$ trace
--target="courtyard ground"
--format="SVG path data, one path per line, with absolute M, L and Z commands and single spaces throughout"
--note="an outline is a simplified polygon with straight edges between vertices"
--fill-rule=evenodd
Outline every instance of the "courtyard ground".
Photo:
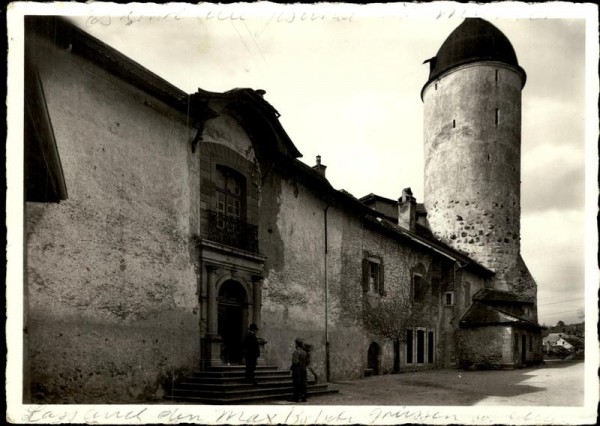
M 550 361 L 540 366 L 513 370 L 497 371 L 434 370 L 375 376 L 358 380 L 333 383 L 331 386 L 339 390 L 338 394 L 320 396 L 312 398 L 301 405 L 382 405 L 425 406 L 429 405 L 458 406 L 474 406 L 479 405 L 498 406 L 502 405 L 523 406 L 583 406 L 584 390 L 584 361 Z M 276 403 L 272 401 L 268 404 L 292 404 L 284 401 Z

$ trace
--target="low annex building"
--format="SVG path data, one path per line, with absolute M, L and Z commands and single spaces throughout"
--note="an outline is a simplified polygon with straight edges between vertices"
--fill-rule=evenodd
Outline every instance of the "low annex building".
M 64 19 L 53 17 L 26 17 L 25 133 L 26 231 L 25 336 L 25 401 L 59 403 L 130 402 L 160 398 L 166 383 L 189 371 L 243 362 L 242 337 L 250 322 L 258 324 L 262 348 L 259 363 L 287 367 L 296 336 L 313 345 L 312 364 L 318 375 L 332 381 L 412 369 L 461 367 L 510 368 L 541 361 L 542 347 L 536 309 L 536 287 L 519 255 L 519 166 L 515 170 L 517 112 L 500 111 L 501 125 L 494 121 L 494 107 L 483 106 L 484 98 L 514 103 L 525 78 L 514 57 L 505 57 L 508 40 L 487 21 L 467 19 L 449 40 L 461 57 L 448 57 L 443 44 L 422 94 L 426 110 L 427 189 L 433 193 L 420 205 L 407 187 L 396 201 L 372 194 L 359 199 L 330 185 L 320 157 L 312 168 L 298 160 L 302 155 L 280 124 L 278 111 L 266 101 L 264 91 L 244 88 L 217 93 L 201 90 L 189 95 Z M 498 95 L 474 94 L 482 111 L 491 112 L 491 125 L 515 147 L 510 153 L 485 141 L 490 153 L 460 135 L 489 136 L 472 110 L 452 112 L 451 98 L 479 77 Z M 394 341 L 383 337 L 363 324 L 363 304 L 377 304 L 393 297 L 403 297 L 416 314 Z M 453 166 L 439 160 L 459 162 L 467 153 L 480 157 L 472 179 L 456 179 Z M 482 32 L 475 56 L 461 41 L 460 33 Z M 501 38 L 500 51 L 484 56 L 481 49 Z

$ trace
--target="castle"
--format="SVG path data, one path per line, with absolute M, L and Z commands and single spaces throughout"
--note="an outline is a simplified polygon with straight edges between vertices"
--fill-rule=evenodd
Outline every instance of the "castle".
M 241 340 L 250 322 L 258 324 L 262 348 L 259 364 L 288 366 L 292 343 L 297 336 L 312 344 L 314 370 L 329 381 L 424 368 L 513 368 L 542 361 L 542 343 L 536 308 L 536 285 L 520 255 L 520 143 L 521 93 L 526 80 L 509 40 L 495 27 L 482 19 L 466 19 L 446 40 L 430 63 L 430 75 L 421 92 L 425 114 L 425 201 L 419 204 L 407 187 L 395 201 L 373 194 L 358 199 L 331 186 L 320 158 L 312 168 L 297 160 L 301 154 L 280 124 L 278 113 L 261 90 L 235 89 L 222 93 L 207 92 L 185 93 L 66 20 L 54 17 L 25 17 L 25 215 L 26 231 L 24 367 L 25 401 L 61 403 L 128 402 L 162 398 L 166 381 L 196 370 L 243 363 Z M 365 325 L 364 305 L 383 306 L 394 297 L 405 301 L 414 314 L 393 340 Z

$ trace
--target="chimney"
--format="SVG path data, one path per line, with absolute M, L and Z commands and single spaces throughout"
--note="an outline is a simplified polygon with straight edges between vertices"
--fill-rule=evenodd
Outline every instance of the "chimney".
M 398 200 L 398 225 L 406 229 L 411 231 L 415 231 L 416 227 L 416 200 L 413 196 L 410 188 L 405 188 L 402 192 L 402 196 Z
M 325 171 L 327 167 L 327 166 L 321 164 L 321 157 L 322 156 L 318 155 L 316 157 L 316 165 L 311 168 L 316 171 L 324 177 L 325 177 Z

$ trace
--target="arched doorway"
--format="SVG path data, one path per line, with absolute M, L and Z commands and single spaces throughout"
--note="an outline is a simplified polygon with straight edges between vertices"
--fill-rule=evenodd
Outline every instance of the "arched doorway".
M 368 368 L 372 371 L 374 375 L 379 375 L 379 364 L 380 352 L 380 348 L 378 344 L 372 341 L 368 349 Z
M 225 363 L 234 364 L 238 364 L 242 363 L 243 351 L 243 340 L 246 323 L 247 303 L 246 292 L 240 283 L 232 280 L 228 280 L 221 285 L 217 299 L 218 305 L 218 333 L 222 339 L 221 360 Z

